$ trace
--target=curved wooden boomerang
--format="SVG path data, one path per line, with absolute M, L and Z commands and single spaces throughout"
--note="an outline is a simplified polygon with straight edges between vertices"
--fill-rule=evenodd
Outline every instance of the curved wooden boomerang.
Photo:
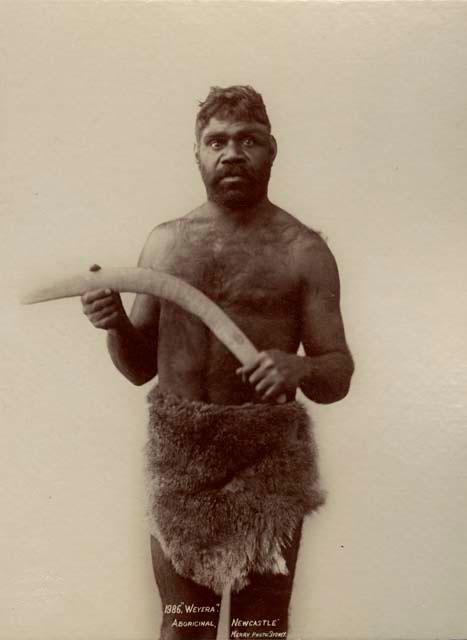
M 212 332 L 236 357 L 244 365 L 250 363 L 256 356 L 258 352 L 252 343 L 247 337 L 226 314 L 223 310 L 199 290 L 175 276 L 148 268 L 112 268 L 86 272 L 61 279 L 50 285 L 30 292 L 21 299 L 22 304 L 30 304 L 81 295 L 93 289 L 108 288 L 115 291 L 147 294 L 166 299 L 177 304 L 203 321 Z M 281 395 L 278 399 L 279 404 L 286 401 L 286 395 Z

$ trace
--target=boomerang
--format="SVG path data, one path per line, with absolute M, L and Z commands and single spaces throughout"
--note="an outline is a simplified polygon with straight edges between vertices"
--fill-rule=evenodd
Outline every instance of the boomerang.
M 236 325 L 222 309 L 199 290 L 179 278 L 163 272 L 145 268 L 116 268 L 102 269 L 95 265 L 89 271 L 59 279 L 48 286 L 33 290 L 25 295 L 21 300 L 22 304 L 30 304 L 83 295 L 87 291 L 103 288 L 107 288 L 121 293 L 127 292 L 153 295 L 174 302 L 200 319 L 229 351 L 235 355 L 242 365 L 247 365 L 258 355 L 258 351 L 249 339 Z M 276 400 L 281 403 L 287 401 L 284 393 Z

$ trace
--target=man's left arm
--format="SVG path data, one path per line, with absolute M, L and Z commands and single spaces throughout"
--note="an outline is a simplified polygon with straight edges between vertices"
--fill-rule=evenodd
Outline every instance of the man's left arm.
M 347 395 L 354 369 L 354 363 L 346 341 L 344 327 L 340 307 L 340 286 L 338 270 L 335 259 L 324 240 L 318 238 L 309 246 L 304 248 L 300 260 L 302 267 L 302 308 L 301 339 L 306 355 L 302 360 L 302 369 L 299 387 L 308 398 L 319 403 L 331 403 L 342 399 Z
M 297 388 L 301 388 L 306 397 L 318 403 L 330 403 L 338 401 L 347 395 L 354 368 L 353 360 L 345 339 L 345 333 L 340 308 L 340 286 L 337 265 L 331 252 L 323 240 L 317 236 L 310 238 L 299 247 L 296 263 L 301 280 L 300 338 L 306 355 L 302 356 L 275 349 L 266 350 L 261 352 L 255 362 L 238 370 L 254 386 L 257 393 L 266 401 L 274 400 L 284 393 L 290 398 Z

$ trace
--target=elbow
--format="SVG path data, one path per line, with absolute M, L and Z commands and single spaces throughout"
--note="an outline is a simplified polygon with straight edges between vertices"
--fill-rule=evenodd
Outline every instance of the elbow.
M 354 371 L 354 365 L 352 360 L 349 360 L 346 366 L 342 367 L 326 380 L 321 380 L 319 385 L 315 383 L 310 389 L 302 389 L 307 398 L 319 404 L 331 404 L 343 400 L 348 394 L 350 389 L 351 381 Z
M 336 402 L 342 400 L 347 396 L 349 392 L 354 371 L 354 365 L 353 360 L 350 360 L 347 368 L 336 382 L 337 382 L 335 389 L 335 398 L 331 402 Z
M 142 386 L 157 376 L 157 370 L 153 371 L 137 371 L 139 372 L 131 371 L 122 371 L 123 375 L 135 386 Z
M 319 404 L 325 405 L 334 403 L 344 399 L 347 395 L 350 387 L 341 387 L 337 388 L 333 387 L 331 388 L 321 389 L 317 392 L 309 394 L 305 394 L 309 399 Z
M 343 400 L 347 396 L 350 389 L 350 378 L 348 381 L 344 382 L 339 381 L 337 384 L 331 384 L 327 389 L 323 389 L 322 391 L 315 400 L 319 404 L 331 404 Z
M 352 377 L 354 372 L 354 364 L 351 358 L 346 365 L 335 378 L 330 387 L 329 397 L 332 398 L 324 403 L 328 404 L 342 400 L 348 395 L 350 389 Z
M 151 380 L 157 375 L 155 374 L 151 375 L 149 375 L 131 379 L 131 382 L 136 386 L 142 386 Z

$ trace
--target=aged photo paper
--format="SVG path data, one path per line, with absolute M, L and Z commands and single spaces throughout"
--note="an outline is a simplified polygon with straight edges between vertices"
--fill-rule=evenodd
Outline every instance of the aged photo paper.
M 305 403 L 315 425 L 326 505 L 305 521 L 291 604 L 289 639 L 442 640 L 467 637 L 467 407 L 467 302 L 465 293 L 467 218 L 467 4 L 463 2 L 4 2 L 0 2 L 0 192 L 2 307 L 1 423 L 2 430 L 0 638 L 11 640 L 147 640 L 158 637 L 162 613 L 151 565 L 143 467 L 147 417 L 146 396 L 154 382 L 135 387 L 115 370 L 105 348 L 105 333 L 94 329 L 83 315 L 78 297 L 21 307 L 21 293 L 54 277 L 84 271 L 95 263 L 104 267 L 134 267 L 149 230 L 196 207 L 206 198 L 193 152 L 195 116 L 211 86 L 252 85 L 264 98 L 278 150 L 270 181 L 269 198 L 325 238 L 338 264 L 346 336 L 356 364 L 349 396 L 333 404 Z M 226 640 L 225 609 L 218 638 Z M 133 294 L 123 294 L 124 307 L 131 308 Z

